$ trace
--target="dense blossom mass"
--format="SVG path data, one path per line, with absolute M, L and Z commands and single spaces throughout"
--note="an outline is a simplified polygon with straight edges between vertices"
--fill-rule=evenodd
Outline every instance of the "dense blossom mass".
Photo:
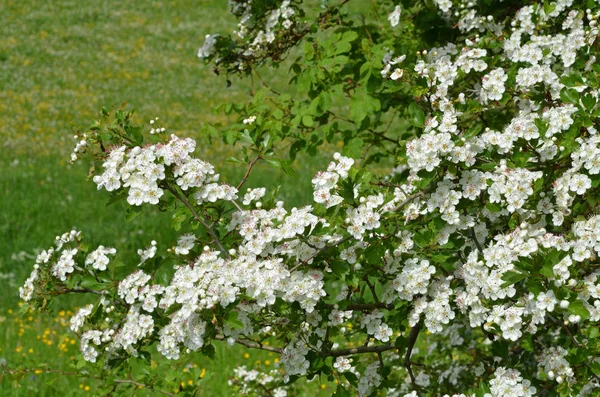
M 141 260 L 136 270 L 115 284 L 105 284 L 97 302 L 83 307 L 71 320 L 71 329 L 81 335 L 81 353 L 90 362 L 138 356 L 150 343 L 169 360 L 207 347 L 220 340 L 280 353 L 279 369 L 266 373 L 240 366 L 232 383 L 245 395 L 270 390 L 268 395 L 285 396 L 297 377 L 327 374 L 341 393 L 352 387 L 363 397 L 384 389 L 387 396 L 465 396 L 494 397 L 547 395 L 588 396 L 600 393 L 600 347 L 598 343 L 600 315 L 600 272 L 596 263 L 600 250 L 600 137 L 598 133 L 600 68 L 597 64 L 599 4 L 570 0 L 536 3 L 481 16 L 477 2 L 436 0 L 436 17 L 454 27 L 453 41 L 413 54 L 394 55 L 394 30 L 413 23 L 410 10 L 396 5 L 386 12 L 391 38 L 377 48 L 372 35 L 365 33 L 361 45 L 382 56 L 359 67 L 360 75 L 377 81 L 383 93 L 410 92 L 410 100 L 397 109 L 405 117 L 391 146 L 393 170 L 367 172 L 370 162 L 335 152 L 332 161 L 311 179 L 313 204 L 290 208 L 263 187 L 240 190 L 258 160 L 282 167 L 283 161 L 269 157 L 269 137 L 260 134 L 269 116 L 280 131 L 282 114 L 242 114 L 240 140 L 255 146 L 256 160 L 247 157 L 247 174 L 238 185 L 223 183 L 212 164 L 194 157 L 195 140 L 169 135 L 153 126 L 152 139 L 143 143 L 114 132 L 108 145 L 98 130 L 79 135 L 73 159 L 90 153 L 101 160 L 102 168 L 93 179 L 98 187 L 126 200 L 135 209 L 147 203 L 175 211 L 174 220 L 186 226 L 171 248 L 156 244 L 138 251 Z M 241 22 L 231 38 L 209 34 L 198 55 L 238 73 L 306 35 L 297 1 L 281 1 L 267 11 L 251 1 L 231 0 L 229 5 Z M 57 238 L 55 247 L 42 252 L 19 294 L 26 302 L 70 291 L 82 292 L 81 279 L 111 269 L 116 249 L 99 246 L 92 251 L 82 243 L 81 232 L 73 231 Z M 389 131 L 394 115 L 381 133 L 363 119 L 333 118 L 364 129 L 364 135 L 346 140 L 347 147 L 358 146 Z M 301 113 L 289 123 L 307 129 L 320 118 Z M 320 108 L 327 102 L 317 91 L 306 108 Z M 382 112 L 401 96 L 368 108 Z M 341 32 L 339 39 L 356 40 L 357 32 Z M 331 23 L 331 9 L 321 15 L 321 24 Z M 345 93 L 357 92 L 364 87 L 352 86 Z M 364 109 L 351 105 L 356 117 Z

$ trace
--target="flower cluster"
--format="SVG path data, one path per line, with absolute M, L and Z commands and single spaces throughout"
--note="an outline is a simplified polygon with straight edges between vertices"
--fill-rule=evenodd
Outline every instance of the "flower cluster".
M 209 59 L 214 56 L 217 48 L 222 48 L 233 51 L 225 56 L 216 60 L 216 64 L 223 64 L 229 70 L 235 72 L 243 71 L 248 68 L 253 60 L 268 56 L 279 51 L 284 44 L 286 39 L 294 38 L 303 28 L 302 24 L 297 21 L 297 4 L 290 0 L 285 0 L 266 5 L 259 2 L 244 0 L 231 0 L 229 4 L 231 11 L 239 20 L 237 29 L 233 31 L 231 37 L 227 37 L 216 34 L 209 34 L 205 36 L 205 40 L 202 46 L 198 51 L 198 58 L 203 59 Z
M 313 195 L 315 202 L 324 204 L 327 207 L 331 207 L 339 204 L 343 201 L 342 197 L 336 194 L 331 194 L 331 191 L 336 188 L 339 180 L 343 180 L 347 178 L 350 167 L 354 164 L 354 160 L 340 155 L 339 153 L 334 154 L 334 158 L 337 162 L 331 162 L 326 171 L 320 172 L 312 178 L 312 182 L 314 189 Z
M 250 105 L 240 111 L 244 132 L 246 174 L 238 185 L 224 184 L 210 163 L 193 157 L 196 144 L 153 127 L 151 145 L 107 129 L 103 134 L 91 132 L 75 147 L 102 160 L 104 170 L 93 178 L 98 187 L 125 197 L 130 205 L 160 204 L 160 209 L 175 210 L 176 230 L 183 229 L 164 260 L 156 242 L 138 252 L 140 259 L 125 278 L 104 282 L 114 249 L 101 246 L 89 253 L 77 231 L 58 237 L 55 248 L 42 252 L 20 292 L 23 300 L 34 301 L 69 292 L 91 292 L 101 297 L 72 316 L 71 329 L 81 334 L 81 350 L 86 361 L 134 356 L 150 343 L 169 360 L 198 349 L 210 353 L 213 342 L 224 341 L 281 354 L 280 368 L 267 374 L 241 367 L 235 371 L 242 395 L 265 387 L 282 396 L 286 393 L 279 383 L 329 373 L 341 389 L 356 388 L 362 397 L 386 388 L 389 396 L 441 395 L 479 385 L 478 395 L 524 397 L 555 388 L 565 395 L 595 395 L 599 386 L 591 374 L 597 370 L 595 345 L 600 317 L 600 224 L 598 190 L 600 184 L 599 81 L 596 62 L 598 6 L 585 10 L 572 0 L 534 2 L 517 10 L 498 11 L 475 1 L 435 0 L 442 19 L 458 29 L 456 42 L 445 42 L 413 55 L 416 44 L 387 32 L 377 33 L 391 40 L 379 43 L 367 28 L 346 27 L 355 42 L 341 40 L 330 49 L 342 66 L 292 67 L 297 80 L 307 81 L 310 102 L 284 100 L 272 89 L 262 111 Z M 208 36 L 198 55 L 239 71 L 270 54 L 283 54 L 289 44 L 310 31 L 300 31 L 298 2 L 280 0 L 264 5 L 254 1 L 232 0 L 229 5 L 241 20 L 232 43 L 221 36 Z M 347 153 L 364 153 L 359 161 L 336 153 L 327 168 L 312 177 L 312 204 L 290 208 L 260 187 L 238 192 L 258 159 L 284 167 L 273 151 L 285 139 L 296 139 L 291 151 L 321 142 L 320 133 L 335 130 L 344 135 Z M 342 23 L 346 16 L 325 9 L 314 26 Z M 304 47 L 307 57 L 326 59 L 328 49 L 314 41 Z M 337 117 L 334 102 L 350 98 L 351 118 Z M 392 27 L 413 9 L 386 11 Z M 326 71 L 340 79 L 335 88 L 320 85 Z M 102 291 L 86 290 L 84 282 L 101 283 Z M 272 112 L 278 127 L 267 133 Z M 366 55 L 357 66 L 349 55 Z M 407 55 L 393 56 L 401 48 Z
M 498 367 L 494 373 L 494 377 L 490 382 L 490 393 L 486 393 L 484 397 L 528 397 L 536 395 L 536 388 L 532 386 L 530 381 L 522 377 L 519 371 L 512 369 L 507 369 L 503 367 Z
M 268 372 L 262 372 L 255 369 L 250 370 L 245 366 L 241 366 L 234 369 L 235 378 L 229 380 L 229 384 L 240 386 L 238 391 L 240 395 L 250 395 L 259 394 L 268 389 L 273 397 L 286 397 L 288 393 L 287 389 L 283 387 L 278 387 L 278 383 L 280 379 L 280 375 L 278 369 L 273 369 Z
M 108 255 L 116 255 L 116 248 L 105 247 L 100 245 L 97 249 L 89 254 L 86 259 L 85 262 L 86 265 L 92 265 L 92 268 L 96 269 L 100 271 L 106 270 L 108 264 L 110 260 L 109 261 Z

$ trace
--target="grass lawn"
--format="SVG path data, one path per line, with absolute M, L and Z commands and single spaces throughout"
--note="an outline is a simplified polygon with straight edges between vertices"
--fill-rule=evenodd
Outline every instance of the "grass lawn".
M 54 316 L 35 313 L 19 313 L 18 288 L 32 269 L 36 252 L 51 246 L 56 235 L 75 228 L 82 230 L 88 243 L 118 247 L 122 259 L 134 261 L 136 249 L 147 246 L 153 238 L 165 249 L 172 245 L 175 237 L 167 215 L 148 209 L 131 223 L 124 221 L 124 205 L 106 206 L 107 193 L 97 191 L 94 184 L 86 179 L 88 164 L 68 165 L 68 156 L 73 147 L 72 130 L 88 126 L 97 116 L 102 106 L 115 107 L 124 102 L 136 110 L 138 123 L 158 116 L 171 132 L 199 139 L 199 155 L 215 164 L 225 179 L 236 183 L 243 173 L 224 161 L 235 149 L 211 145 L 198 132 L 205 123 L 227 123 L 227 117 L 211 112 L 215 105 L 245 98 L 250 92 L 249 82 L 235 80 L 228 89 L 224 78 L 215 76 L 211 69 L 198 61 L 196 53 L 206 33 L 230 31 L 236 26 L 224 0 L 124 1 L 62 0 L 58 1 L 4 0 L 0 10 L 0 147 L 4 155 L 0 161 L 0 305 L 0 363 L 11 369 L 25 368 L 32 371 L 17 380 L 0 377 L 0 396 L 65 396 L 94 395 L 99 379 L 65 376 L 46 371 L 73 371 L 79 353 L 77 337 L 68 331 L 68 317 L 81 302 L 74 298 L 64 299 L 53 308 Z M 225 396 L 234 393 L 227 383 L 236 365 L 273 366 L 274 358 L 266 354 L 218 346 L 215 361 L 197 355 L 175 362 L 157 361 L 151 365 L 158 375 L 161 365 L 181 367 L 182 390 L 199 381 L 199 396 Z M 315 160 L 297 162 L 298 180 L 292 182 L 262 164 L 249 181 L 248 186 L 288 184 L 284 200 L 295 204 L 309 201 L 310 176 L 329 162 L 325 153 Z M 333 388 L 314 384 L 306 386 L 307 395 L 330 395 Z M 283 68 L 266 78 L 283 85 L 287 74 Z M 148 390 L 138 390 L 136 395 L 158 395 Z

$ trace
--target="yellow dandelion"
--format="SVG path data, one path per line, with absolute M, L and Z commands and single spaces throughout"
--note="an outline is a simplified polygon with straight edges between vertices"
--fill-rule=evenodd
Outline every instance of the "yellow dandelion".
M 247 359 L 250 357 L 249 353 L 244 353 L 244 358 Z
M 206 374 L 206 370 L 207 369 L 203 368 L 199 376 L 202 379 Z

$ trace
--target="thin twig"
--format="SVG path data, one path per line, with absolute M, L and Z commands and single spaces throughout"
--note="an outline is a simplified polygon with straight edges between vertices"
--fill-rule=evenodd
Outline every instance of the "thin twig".
M 419 197 L 424 196 L 427 191 L 428 190 L 424 190 L 409 196 L 399 204 L 392 210 L 392 212 L 396 212 L 413 200 Z
M 351 355 L 355 354 L 374 353 L 378 353 L 398 348 L 394 345 L 389 344 L 387 345 L 367 346 L 363 346 L 355 348 L 341 349 L 337 350 L 333 350 L 325 352 L 324 356 L 328 356 L 335 357 Z
M 377 309 L 385 309 L 390 310 L 394 309 L 394 305 L 390 304 L 386 304 L 381 302 L 377 302 L 379 303 L 367 304 L 353 303 L 349 304 L 342 309 L 339 310 L 365 311 L 371 311 Z M 330 307 L 332 308 L 335 306 L 330 304 L 326 304 L 326 307 Z
M 166 188 L 180 201 L 190 210 L 195 220 L 204 226 L 207 231 L 210 235 L 213 241 L 227 258 L 230 259 L 229 253 L 224 247 L 215 233 L 213 229 L 205 220 L 201 218 L 190 203 L 185 196 L 182 195 L 170 186 L 166 184 Z
M 276 353 L 280 354 L 283 352 L 283 348 L 268 346 L 258 342 L 241 339 L 235 339 L 235 343 L 245 346 L 249 348 L 258 349 Z M 218 335 L 213 339 L 223 341 L 227 339 L 224 335 Z
M 258 71 L 254 69 L 253 71 L 259 79 L 264 87 L 270 90 L 273 94 L 278 95 L 280 95 L 280 93 L 272 88 L 268 85 L 266 83 L 262 78 L 258 72 Z
M 240 182 L 237 187 L 238 192 L 240 189 L 247 180 L 249 176 L 251 171 L 254 166 L 262 157 L 259 155 L 251 162 L 250 162 L 245 174 L 243 178 Z

